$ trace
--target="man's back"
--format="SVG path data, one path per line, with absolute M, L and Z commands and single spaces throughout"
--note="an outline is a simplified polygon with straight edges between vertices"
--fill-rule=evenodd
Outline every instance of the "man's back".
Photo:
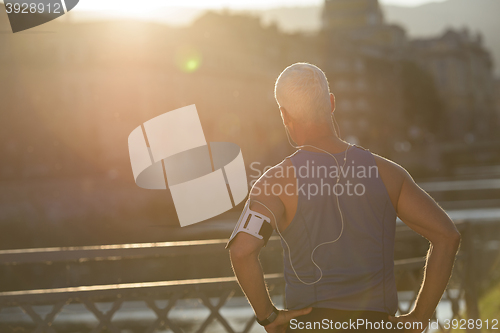
M 348 150 L 330 156 L 326 153 L 300 150 L 270 171 L 270 176 L 257 185 L 263 196 L 279 194 L 290 219 L 288 226 L 279 226 L 283 239 L 287 307 L 292 310 L 309 306 L 347 310 L 366 310 L 379 311 L 395 314 L 397 307 L 397 295 L 393 271 L 394 238 L 396 213 L 385 186 L 380 176 L 374 156 L 369 151 L 352 145 Z M 310 258 L 314 250 L 313 262 Z
M 276 194 L 283 204 L 284 214 L 278 225 L 280 230 L 285 230 L 294 218 L 297 209 L 298 195 L 300 188 L 297 187 L 297 180 L 293 171 L 294 166 L 290 158 L 286 158 L 285 160 L 268 170 L 259 183 L 256 183 L 252 193 L 257 198 L 261 198 Z M 393 207 L 397 212 L 397 206 L 402 187 L 406 177 L 411 178 L 404 168 L 391 161 L 375 154 L 371 154 L 375 160 L 378 174 L 386 189 Z M 331 149 L 329 152 L 334 154 L 337 158 L 340 170 L 344 162 L 344 154 L 346 146 L 339 149 Z M 335 160 L 325 153 L 316 151 L 316 153 L 325 155 L 332 161 L 332 165 L 336 166 Z M 278 187 L 284 190 L 272 192 L 272 186 Z M 303 149 L 302 152 L 314 152 L 314 149 L 308 150 Z M 350 165 L 346 164 L 346 168 Z
M 297 207 L 294 217 L 286 230 L 280 230 L 283 237 L 286 296 L 288 309 L 299 309 L 309 306 L 347 310 L 367 310 L 384 312 L 394 314 L 397 309 L 397 294 L 393 271 L 394 263 L 394 242 L 396 213 L 383 183 L 379 176 L 374 156 L 368 151 L 352 145 L 348 150 L 331 156 L 325 153 L 300 150 L 289 159 L 294 166 L 297 183 Z M 338 168 L 334 158 L 341 162 Z M 314 250 L 313 262 L 310 257 Z

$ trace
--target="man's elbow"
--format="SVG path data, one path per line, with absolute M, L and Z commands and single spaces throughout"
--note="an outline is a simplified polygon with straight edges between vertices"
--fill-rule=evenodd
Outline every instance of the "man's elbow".
M 255 255 L 255 250 L 247 246 L 242 242 L 234 242 L 230 247 L 229 249 L 231 261 L 234 263 L 235 262 L 245 261 Z
M 455 229 L 451 236 L 451 242 L 453 246 L 457 249 L 459 248 L 461 241 L 461 235 L 459 231 Z
M 461 241 L 461 236 L 460 232 L 456 229 L 448 231 L 446 234 L 440 242 L 441 243 L 454 250 L 455 251 L 457 251 L 460 245 Z
M 461 240 L 461 235 L 459 231 L 455 228 L 454 228 L 447 231 L 436 234 L 431 238 L 429 238 L 431 245 L 434 249 L 439 248 L 450 250 L 456 252 L 460 246 Z

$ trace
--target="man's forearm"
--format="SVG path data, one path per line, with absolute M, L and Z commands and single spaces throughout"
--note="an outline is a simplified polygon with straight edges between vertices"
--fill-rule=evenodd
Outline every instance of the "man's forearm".
M 252 306 L 257 317 L 262 320 L 268 317 L 273 312 L 273 305 L 268 293 L 265 283 L 262 268 L 256 255 L 238 256 L 231 255 L 231 259 L 234 272 L 241 287 Z
M 459 241 L 451 241 L 435 244 L 437 245 L 431 245 L 427 258 L 423 283 L 416 301 L 414 312 L 420 319 L 425 320 L 430 319 L 438 304 L 445 290 L 450 278 L 458 247 Z

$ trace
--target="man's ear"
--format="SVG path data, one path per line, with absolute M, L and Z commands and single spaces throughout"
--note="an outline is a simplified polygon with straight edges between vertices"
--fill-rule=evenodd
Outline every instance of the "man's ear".
M 333 114 L 335 110 L 336 106 L 335 101 L 335 97 L 333 93 L 330 93 L 331 110 L 332 115 Z
M 287 111 L 284 107 L 280 106 L 280 112 L 283 122 L 285 126 L 288 126 L 290 121 L 290 118 Z

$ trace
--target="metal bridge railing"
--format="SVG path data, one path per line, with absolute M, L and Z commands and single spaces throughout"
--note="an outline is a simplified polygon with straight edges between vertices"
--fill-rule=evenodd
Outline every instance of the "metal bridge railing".
M 228 318 L 221 314 L 221 309 L 234 295 L 242 295 L 235 277 L 223 277 L 183 280 L 84 286 L 63 288 L 0 292 L 0 318 L 2 308 L 20 308 L 31 319 L 31 323 L 0 323 L 0 332 L 33 332 L 40 333 L 89 332 L 93 333 L 104 332 L 122 333 L 127 332 L 162 332 L 169 330 L 175 333 L 208 332 L 216 321 L 223 331 L 230 333 L 245 333 L 255 329 L 251 309 L 241 328 L 237 330 Z M 33 249 L 0 251 L 0 264 L 87 260 L 97 260 L 154 257 L 204 252 L 223 253 L 226 240 L 209 240 L 205 241 L 135 244 L 57 249 Z M 477 299 L 468 268 L 471 263 L 471 256 L 468 252 L 467 223 L 459 225 L 464 241 L 456 263 L 453 275 L 442 301 L 447 302 L 451 307 L 452 319 L 478 318 Z M 409 311 L 416 297 L 421 283 L 424 258 L 396 260 L 395 271 L 399 292 L 408 296 L 400 300 L 399 312 L 403 314 Z M 124 303 L 140 301 L 155 314 L 155 318 L 145 327 L 124 328 L 116 323 L 113 319 Z M 67 304 L 82 304 L 88 312 L 94 316 L 98 324 L 93 327 L 84 329 L 70 330 L 54 325 L 59 313 Z M 197 300 L 209 314 L 196 328 L 183 326 L 170 315 L 180 300 Z M 284 296 L 284 281 L 281 274 L 267 274 L 266 279 L 271 295 Z M 274 252 L 279 250 L 279 240 L 275 236 L 269 243 Z M 410 237 L 410 229 L 398 228 L 398 234 L 402 237 Z M 40 305 L 48 306 L 49 311 L 42 315 L 35 310 Z M 110 310 L 104 311 L 96 305 L 103 302 L 111 304 Z M 158 300 L 168 301 L 164 307 L 159 306 Z M 448 332 L 442 325 L 439 331 Z M 465 311 L 459 306 L 466 303 Z

